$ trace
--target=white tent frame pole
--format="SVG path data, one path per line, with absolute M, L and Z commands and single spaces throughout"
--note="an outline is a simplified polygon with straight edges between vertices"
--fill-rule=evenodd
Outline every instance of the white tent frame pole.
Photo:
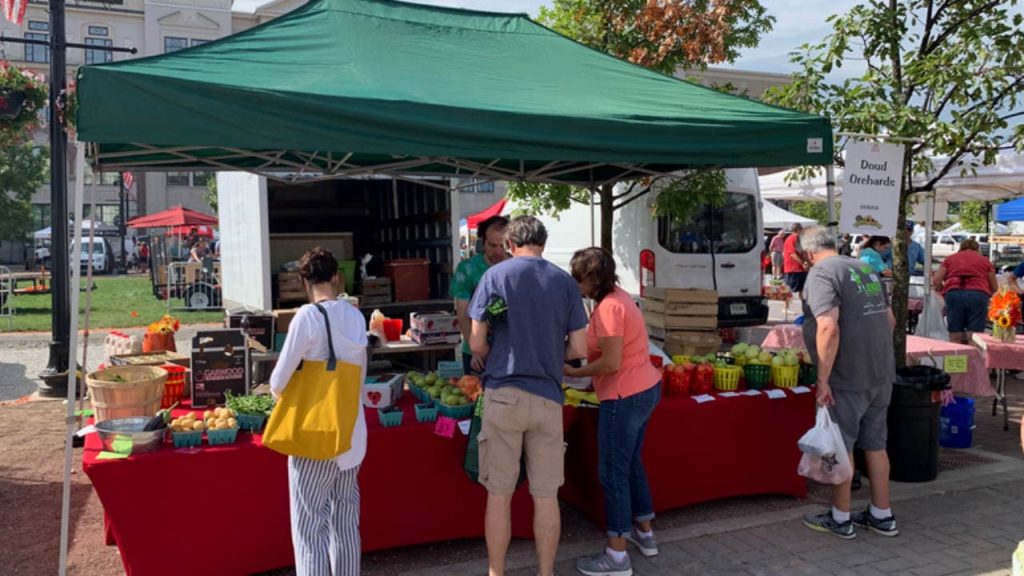
M 928 311 L 932 294 L 931 282 L 932 270 L 932 238 L 935 210 L 935 190 L 926 192 L 924 210 L 926 219 L 924 245 L 925 259 L 924 276 L 925 284 L 923 292 L 923 306 L 919 324 L 922 336 L 929 337 L 930 331 Z
M 830 228 L 833 227 L 837 228 L 836 220 L 835 197 L 835 173 L 834 164 L 829 163 L 826 167 L 826 179 L 828 223 Z
M 75 396 L 77 389 L 77 351 L 79 298 L 81 281 L 80 264 L 80 249 L 82 238 L 82 222 L 84 187 L 85 149 L 82 143 L 74 142 L 75 152 L 75 181 L 73 205 L 75 213 L 74 227 L 72 235 L 72 256 L 79 256 L 68 259 L 71 269 L 70 304 L 69 358 L 67 374 L 66 425 L 61 520 L 59 575 L 66 576 L 69 542 L 71 474 L 73 451 L 73 437 L 75 433 Z M 54 274 L 66 274 L 67 270 L 54 270 Z M 56 246 L 52 249 L 63 249 Z

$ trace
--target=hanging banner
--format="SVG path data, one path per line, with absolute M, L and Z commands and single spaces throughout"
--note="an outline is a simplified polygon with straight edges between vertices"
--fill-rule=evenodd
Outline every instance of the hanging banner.
M 864 141 L 849 142 L 846 155 L 845 178 L 839 230 L 843 233 L 890 236 L 896 234 L 898 216 L 904 149 L 902 145 Z

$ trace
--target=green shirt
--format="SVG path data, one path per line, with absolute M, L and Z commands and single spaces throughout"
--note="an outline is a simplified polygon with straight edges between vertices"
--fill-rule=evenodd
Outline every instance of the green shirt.
M 455 274 L 450 286 L 450 296 L 455 300 L 470 301 L 477 286 L 489 266 L 482 253 L 479 253 L 459 263 L 456 269 Z M 464 341 L 462 347 L 463 354 L 471 354 L 468 341 Z

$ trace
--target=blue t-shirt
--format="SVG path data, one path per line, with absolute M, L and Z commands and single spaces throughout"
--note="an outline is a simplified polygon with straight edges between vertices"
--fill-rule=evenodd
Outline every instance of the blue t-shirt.
M 518 256 L 490 267 L 484 274 L 473 295 L 468 312 L 469 318 L 484 322 L 487 305 L 495 298 L 501 298 L 508 307 L 504 315 L 489 327 L 492 340 L 483 378 L 485 388 L 490 389 L 512 386 L 559 403 L 563 402 L 562 386 L 566 335 L 586 327 L 587 319 L 577 283 L 564 271 L 542 258 Z
M 1014 272 L 1014 276 L 1019 279 L 1024 278 L 1024 262 L 1022 262 L 1015 268 Z

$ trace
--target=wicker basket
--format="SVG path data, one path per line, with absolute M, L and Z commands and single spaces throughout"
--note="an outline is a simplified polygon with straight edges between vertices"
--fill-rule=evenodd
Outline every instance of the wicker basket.
M 799 379 L 799 366 L 772 366 L 772 376 L 774 386 L 780 388 L 792 388 L 798 385 Z
M 741 368 L 734 366 L 729 366 L 725 367 L 716 367 L 714 370 L 714 388 L 721 391 L 733 391 L 738 389 L 740 376 L 744 372 Z
M 90 397 L 97 421 L 121 418 L 154 416 L 160 407 L 168 374 L 163 368 L 152 366 L 114 366 L 87 374 L 86 379 Z
M 747 389 L 759 390 L 765 388 L 769 383 L 771 376 L 771 366 L 766 364 L 748 364 L 743 367 Z

